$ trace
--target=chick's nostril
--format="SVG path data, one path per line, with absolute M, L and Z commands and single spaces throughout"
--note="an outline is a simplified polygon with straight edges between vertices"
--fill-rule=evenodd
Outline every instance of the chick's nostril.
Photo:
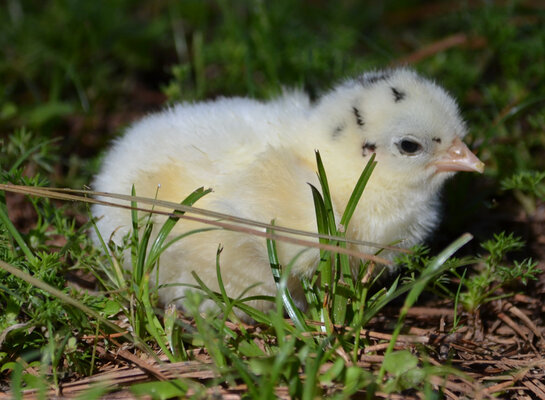
M 454 158 L 460 158 L 464 157 L 467 152 L 462 142 L 457 143 L 453 145 L 449 150 L 449 154 Z

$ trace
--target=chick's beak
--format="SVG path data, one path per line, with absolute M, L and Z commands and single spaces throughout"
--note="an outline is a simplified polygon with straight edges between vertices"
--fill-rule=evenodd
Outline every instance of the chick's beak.
M 456 138 L 443 156 L 442 156 L 431 164 L 436 167 L 436 172 L 453 171 L 472 171 L 482 173 L 484 170 L 484 163 L 476 157 L 462 141 L 458 138 Z

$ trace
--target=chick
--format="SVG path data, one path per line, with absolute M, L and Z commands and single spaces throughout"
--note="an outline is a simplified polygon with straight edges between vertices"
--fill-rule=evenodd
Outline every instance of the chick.
M 319 187 L 316 174 L 315 150 L 319 150 L 328 176 L 335 215 L 339 221 L 360 173 L 372 154 L 376 154 L 377 165 L 346 231 L 347 238 L 385 244 L 400 241 L 402 246 L 409 247 L 422 242 L 439 221 L 439 193 L 444 182 L 458 171 L 483 171 L 484 165 L 462 142 L 467 130 L 453 98 L 439 86 L 407 68 L 366 73 L 355 79 L 346 80 L 313 104 L 301 91 L 288 92 L 274 100 L 265 102 L 244 98 L 223 98 L 213 101 L 191 104 L 184 103 L 147 117 L 135 124 L 112 146 L 94 183 L 94 190 L 128 194 L 134 184 L 137 195 L 179 202 L 199 186 L 211 187 L 214 191 L 197 202 L 199 207 L 263 222 L 274 220 L 276 224 L 307 231 L 316 231 L 316 220 L 309 182 Z M 236 298 L 251 285 L 258 283 L 247 295 L 274 295 L 276 290 L 269 264 L 265 240 L 251 235 L 221 230 L 214 230 L 187 236 L 167 249 L 161 257 L 157 284 L 195 283 L 192 270 L 213 290 L 217 290 L 216 255 L 219 244 L 223 246 L 220 261 L 223 280 L 228 296 Z M 119 244 L 131 227 L 130 211 L 97 205 L 92 209 L 102 236 Z M 289 287 L 299 304 L 304 302 L 298 285 L 299 277 L 312 275 L 319 262 L 319 250 L 309 250 L 300 255 L 291 271 Z M 185 286 L 170 286 L 159 291 L 161 299 L 167 304 L 174 301 L 183 304 Z M 302 248 L 296 245 L 279 242 L 277 247 L 280 260 L 285 266 Z M 203 227 L 199 223 L 181 220 L 172 232 L 172 236 Z M 271 307 L 270 303 L 256 301 L 252 305 L 262 310 Z M 373 252 L 377 249 L 357 247 L 359 251 Z M 158 226 L 165 216 L 153 216 Z

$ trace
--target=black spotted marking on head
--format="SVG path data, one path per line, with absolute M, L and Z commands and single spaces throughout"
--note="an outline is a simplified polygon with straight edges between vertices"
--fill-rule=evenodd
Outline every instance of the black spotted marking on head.
M 406 97 L 406 93 L 394 87 L 391 87 L 391 90 L 394 96 L 394 100 L 396 103 L 401 101 Z
M 441 139 L 439 137 L 435 137 L 431 139 L 433 140 L 433 141 L 439 144 L 441 143 Z
M 332 136 L 333 139 L 336 139 L 341 136 L 346 126 L 344 122 L 340 124 L 339 124 L 333 129 Z
M 362 148 L 362 153 L 363 157 L 366 157 L 370 153 L 374 153 L 376 150 L 376 145 L 375 143 L 367 142 L 367 141 L 363 143 Z
M 364 125 L 364 121 L 359 109 L 358 108 L 354 106 L 352 109 L 353 112 L 355 116 L 357 125 L 361 127 L 365 126 Z
M 360 82 L 362 86 L 369 86 L 381 81 L 387 80 L 391 77 L 391 73 L 387 72 L 373 72 L 371 73 L 367 73 L 361 76 L 360 75 L 359 82 Z

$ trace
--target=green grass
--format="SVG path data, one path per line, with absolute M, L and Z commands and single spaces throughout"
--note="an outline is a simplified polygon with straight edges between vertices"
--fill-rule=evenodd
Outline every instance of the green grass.
M 316 276 L 303 282 L 309 309 L 305 315 L 294 306 L 285 285 L 287 266 L 277 263 L 274 240 L 268 240 L 270 262 L 279 290 L 270 314 L 248 308 L 246 298 L 231 299 L 226 295 L 221 278 L 221 248 L 216 259 L 220 292 L 214 292 L 200 282 L 198 292 L 188 298 L 186 315 L 159 308 L 155 289 L 148 284 L 163 251 L 172 241 L 168 234 L 174 224 L 184 222 L 173 215 L 154 239 L 148 220 L 133 217 L 133 232 L 125 241 L 133 270 L 120 269 L 123 249 L 111 247 L 112 257 L 92 245 L 86 233 L 92 228 L 84 202 L 60 204 L 57 200 L 28 196 L 25 210 L 16 196 L 0 191 L 0 260 L 9 266 L 0 270 L 0 378 L 19 398 L 24 388 L 44 393 L 69 378 L 91 375 L 105 365 L 98 348 L 115 351 L 119 342 L 153 358 L 160 352 L 171 362 L 195 360 L 194 349 L 204 349 L 216 375 L 207 381 L 186 378 L 132 385 L 133 394 L 153 392 L 154 399 L 190 393 L 203 397 L 208 387 L 245 385 L 249 398 L 273 398 L 277 389 L 297 398 L 368 396 L 381 393 L 420 393 L 427 399 L 439 395 L 428 379 L 460 374 L 446 361 L 440 367 L 427 362 L 431 348 L 394 349 L 395 338 L 407 329 L 407 310 L 427 293 L 455 308 L 455 319 L 447 330 L 463 330 L 467 315 L 477 318 L 498 300 L 522 291 L 538 276 L 542 253 L 530 254 L 536 247 L 534 236 L 518 237 L 531 229 L 531 220 L 543 206 L 545 158 L 545 12 L 536 2 L 474 3 L 391 1 L 380 5 L 361 2 L 333 2 L 167 1 L 156 4 L 123 0 L 86 2 L 64 0 L 36 1 L 11 0 L 0 11 L 0 128 L 0 183 L 80 188 L 90 183 L 107 142 L 133 119 L 170 102 L 239 95 L 270 99 L 285 87 L 301 87 L 315 97 L 343 77 L 412 60 L 412 67 L 440 82 L 458 98 L 471 132 L 466 140 L 488 166 L 483 177 L 460 176 L 448 185 L 444 196 L 445 220 L 429 248 L 419 247 L 398 259 L 401 275 L 389 282 L 366 275 L 373 262 L 362 262 L 358 271 L 350 271 L 347 256 L 323 250 Z M 370 340 L 359 331 L 371 325 L 372 318 L 393 307 L 402 310 L 396 322 L 383 328 L 394 336 L 382 352 L 384 363 L 370 367 L 357 367 Z M 320 188 L 308 187 L 314 197 L 319 233 L 343 236 L 331 215 L 327 175 L 318 158 Z M 67 275 L 93 273 L 98 285 L 88 292 L 67 286 Z M 340 222 L 345 226 L 373 168 L 369 163 Z M 455 34 L 465 39 L 452 47 L 441 47 L 420 59 L 416 52 Z M 226 321 L 238 307 L 260 322 L 260 329 Z M 197 304 L 206 298 L 216 301 L 219 311 L 203 317 Z M 525 228 L 513 233 L 519 213 L 527 216 Z M 466 230 L 476 238 L 455 257 L 451 254 L 467 241 Z M 89 389 L 88 398 L 117 389 L 113 387 Z M 207 192 L 198 190 L 181 204 L 191 205 Z M 118 329 L 126 335 L 113 340 L 100 336 Z M 319 240 L 325 244 L 343 247 L 343 241 Z M 510 217 L 504 223 L 493 217 L 497 212 Z

